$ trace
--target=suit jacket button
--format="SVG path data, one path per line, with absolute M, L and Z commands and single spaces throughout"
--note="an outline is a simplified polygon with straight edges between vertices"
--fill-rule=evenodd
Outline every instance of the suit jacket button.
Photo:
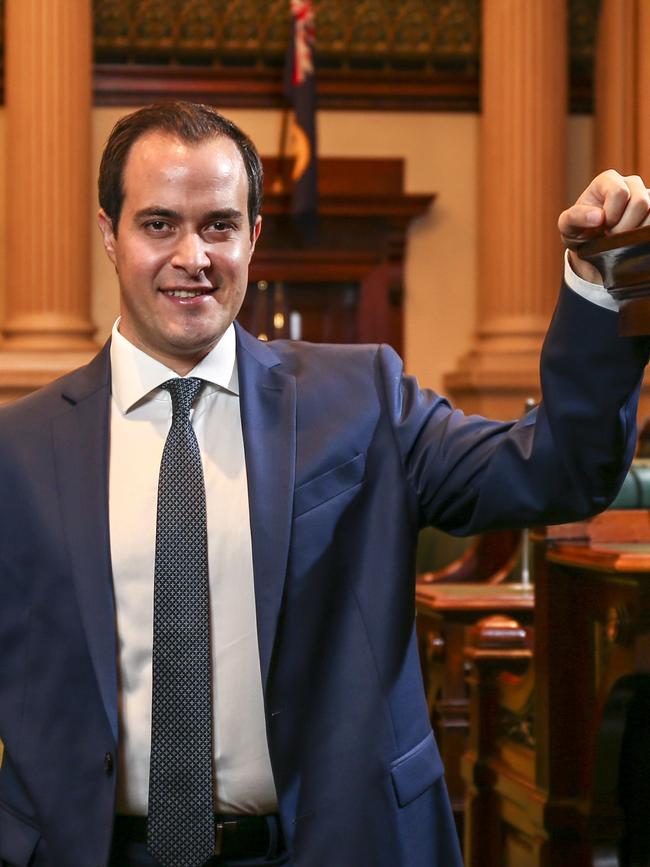
M 109 776 L 112 774 L 114 765 L 113 758 L 112 754 L 110 752 L 106 752 L 104 759 L 104 769 L 105 773 Z

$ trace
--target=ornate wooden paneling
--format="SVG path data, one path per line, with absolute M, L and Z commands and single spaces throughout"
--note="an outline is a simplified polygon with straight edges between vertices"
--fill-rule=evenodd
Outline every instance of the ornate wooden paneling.
M 271 0 L 262 4 L 256 0 L 95 0 L 95 43 L 98 61 L 117 59 L 140 62 L 153 58 L 174 62 L 191 61 L 242 65 L 247 59 L 255 65 L 281 66 L 289 37 L 289 3 L 285 0 Z M 480 0 L 366 0 L 352 4 L 345 0 L 315 0 L 319 63 L 323 67 L 401 68 L 415 66 L 423 69 L 451 65 L 472 69 L 478 60 Z
M 97 104 L 137 104 L 171 94 L 193 98 L 202 98 L 230 106 L 278 106 L 282 104 L 282 69 L 289 31 L 288 0 L 94 0 L 95 94 Z M 365 0 L 352 4 L 344 0 L 315 0 L 317 21 L 319 104 L 321 108 L 349 108 L 475 110 L 479 107 L 480 0 Z M 594 45 L 600 0 L 569 0 L 571 107 L 574 111 L 591 110 Z M 4 0 L 0 0 L 0 57 L 3 49 Z

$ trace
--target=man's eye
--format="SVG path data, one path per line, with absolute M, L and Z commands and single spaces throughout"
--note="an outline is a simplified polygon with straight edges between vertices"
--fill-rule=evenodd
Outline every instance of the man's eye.
M 225 222 L 221 221 L 216 221 L 209 225 L 209 230 L 220 232 L 226 231 L 231 228 L 231 225 Z
M 161 232 L 167 229 L 169 225 L 166 221 L 160 220 L 153 220 L 145 223 L 145 228 L 146 228 L 154 232 Z

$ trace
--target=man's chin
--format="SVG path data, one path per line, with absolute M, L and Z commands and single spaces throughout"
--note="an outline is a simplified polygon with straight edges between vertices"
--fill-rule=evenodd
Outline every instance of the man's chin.
M 217 344 L 225 332 L 226 328 L 199 335 L 174 335 L 163 345 L 158 348 L 168 356 L 183 361 L 198 361 L 210 352 Z
M 211 322 L 209 326 L 203 321 L 200 328 L 191 328 L 186 324 L 181 328 L 170 329 L 163 337 L 163 341 L 170 351 L 190 355 L 204 350 L 208 351 L 217 344 L 229 326 L 231 321 Z

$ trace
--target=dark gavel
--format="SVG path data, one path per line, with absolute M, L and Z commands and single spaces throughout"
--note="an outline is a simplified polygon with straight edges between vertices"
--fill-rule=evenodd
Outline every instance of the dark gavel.
M 619 303 L 619 332 L 624 336 L 650 335 L 650 226 L 645 226 L 637 229 L 585 242 L 577 251 L 581 257 L 596 267 L 601 275 L 606 289 Z

